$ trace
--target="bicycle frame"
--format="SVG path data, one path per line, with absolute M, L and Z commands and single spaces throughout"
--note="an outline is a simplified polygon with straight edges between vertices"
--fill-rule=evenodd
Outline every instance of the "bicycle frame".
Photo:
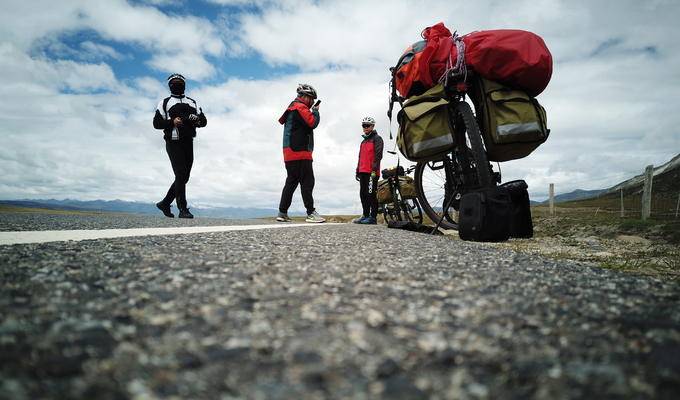
M 432 161 L 419 163 L 418 182 L 420 192 L 419 198 L 427 214 L 435 221 L 445 226 L 456 227 L 458 218 L 455 211 L 459 210 L 460 200 L 465 193 L 494 184 L 494 180 L 498 181 L 499 175 L 495 173 L 487 159 L 482 136 L 471 107 L 465 100 L 468 87 L 464 80 L 456 80 L 461 76 L 449 77 L 446 87 L 446 97 L 449 102 L 450 111 L 449 118 L 450 129 L 454 135 L 455 147 L 439 159 Z M 445 172 L 443 177 L 439 172 L 439 189 L 435 189 L 435 197 L 427 197 L 423 185 L 422 178 L 425 170 L 441 170 Z M 434 204 L 429 202 L 435 200 Z

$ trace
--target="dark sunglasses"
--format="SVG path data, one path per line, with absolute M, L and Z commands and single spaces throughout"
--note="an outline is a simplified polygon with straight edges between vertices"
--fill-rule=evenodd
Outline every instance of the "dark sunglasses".
M 374 125 L 368 124 L 362 124 L 362 128 L 368 128 L 373 126 Z

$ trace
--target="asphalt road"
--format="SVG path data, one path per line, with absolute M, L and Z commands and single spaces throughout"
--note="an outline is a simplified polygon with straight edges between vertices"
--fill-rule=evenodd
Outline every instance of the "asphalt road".
M 123 399 L 128 398 L 256 399 L 375 398 L 395 399 L 572 398 L 677 398 L 680 391 L 680 284 L 499 250 L 487 245 L 369 226 L 347 225 L 141 237 L 0 246 L 0 398 L 15 399 L 51 398 Z M 56 229 L 48 216 L 13 216 L 0 227 L 29 226 Z M 154 226 L 154 222 L 136 216 L 133 222 L 118 221 L 118 226 Z M 99 227 L 95 218 L 58 226 Z M 114 223 L 104 217 L 100 227 L 111 228 Z

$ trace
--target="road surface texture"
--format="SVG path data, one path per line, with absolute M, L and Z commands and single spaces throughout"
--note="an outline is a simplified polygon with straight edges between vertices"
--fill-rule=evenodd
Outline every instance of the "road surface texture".
M 163 216 L 151 216 L 116 213 L 51 214 L 45 213 L 0 213 L 0 231 L 24 231 L 47 230 L 111 229 L 145 228 L 154 227 L 176 227 L 255 224 L 265 222 L 252 219 L 244 220 L 209 218 L 184 219 L 174 218 L 167 218 Z
M 677 399 L 680 392 L 680 284 L 495 249 L 487 245 L 372 226 L 342 225 L 124 238 L 0 246 L 0 399 L 60 398 L 109 399 L 189 398 L 194 399 L 481 399 L 646 398 Z M 25 219 L 30 229 L 57 229 L 54 221 L 37 216 Z M 97 224 L 91 219 L 58 226 L 82 229 Z M 140 226 L 153 226 L 157 222 L 135 217 Z M 105 216 L 100 227 L 112 228 L 116 223 Z M 22 225 L 21 215 L 2 227 Z M 194 220 L 190 224 L 209 223 L 213 220 Z

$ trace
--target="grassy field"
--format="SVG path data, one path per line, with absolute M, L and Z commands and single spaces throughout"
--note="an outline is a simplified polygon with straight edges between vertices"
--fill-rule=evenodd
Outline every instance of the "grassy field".
M 654 178 L 652 186 L 651 211 L 652 218 L 658 221 L 673 219 L 678 208 L 680 192 L 680 168 L 666 172 Z M 621 207 L 621 193 L 617 191 L 587 199 L 562 203 L 559 203 L 560 208 L 581 208 L 611 212 L 619 214 Z M 641 212 L 642 192 L 643 188 L 642 184 L 630 187 L 623 190 L 623 199 L 624 215 L 630 219 L 639 218 Z
M 539 254 L 554 258 L 594 263 L 603 267 L 628 272 L 650 275 L 666 279 L 680 280 L 680 219 L 672 218 L 652 218 L 645 221 L 634 217 L 621 218 L 618 212 L 602 211 L 601 207 L 583 207 L 581 202 L 577 207 L 572 203 L 565 206 L 556 207 L 555 216 L 550 216 L 546 206 L 532 207 L 535 236 L 531 239 L 514 239 L 498 245 L 518 251 Z
M 46 214 L 69 215 L 98 215 L 103 214 L 108 212 L 100 211 L 90 211 L 68 210 L 51 209 L 45 208 L 21 207 L 3 204 L 0 204 L 0 213 L 33 213 Z

